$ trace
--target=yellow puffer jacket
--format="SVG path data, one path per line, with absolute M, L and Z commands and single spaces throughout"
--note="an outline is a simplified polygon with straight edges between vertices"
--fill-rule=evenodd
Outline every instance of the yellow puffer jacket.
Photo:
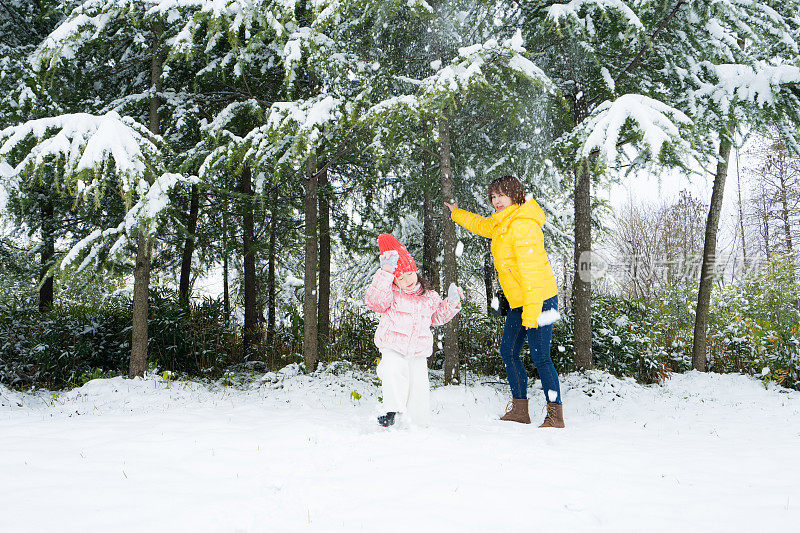
M 523 325 L 529 327 L 538 327 L 536 320 L 541 312 L 543 301 L 557 295 L 557 283 L 544 247 L 542 227 L 545 220 L 544 212 L 535 200 L 531 199 L 520 205 L 514 204 L 499 212 L 494 213 L 491 217 L 485 217 L 457 208 L 451 212 L 451 219 L 471 232 L 491 239 L 491 249 L 500 284 L 512 308 L 523 306 L 522 321 Z

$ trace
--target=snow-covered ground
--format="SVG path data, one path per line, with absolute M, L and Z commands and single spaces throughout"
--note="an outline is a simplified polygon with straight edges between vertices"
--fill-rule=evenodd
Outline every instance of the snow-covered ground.
M 160 378 L 95 380 L 71 392 L 21 394 L 0 388 L 0 532 L 143 532 L 412 531 L 768 531 L 794 531 L 800 521 L 800 393 L 765 386 L 749 376 L 693 373 L 673 376 L 664 386 L 643 386 L 598 372 L 565 376 L 562 381 L 566 430 L 548 430 L 496 420 L 507 404 L 505 385 L 478 381 L 466 386 L 436 387 L 432 394 L 434 414 L 430 428 L 382 429 L 374 423 L 379 391 L 373 375 L 335 366 L 312 376 L 300 375 L 293 366 L 254 382 L 231 386 L 165 381 Z M 531 389 L 534 419 L 543 419 L 543 404 L 536 382 Z

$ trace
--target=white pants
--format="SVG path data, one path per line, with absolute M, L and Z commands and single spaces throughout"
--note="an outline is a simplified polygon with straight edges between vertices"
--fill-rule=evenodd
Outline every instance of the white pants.
M 383 397 L 383 407 L 386 412 L 393 412 L 406 413 L 409 417 L 412 424 L 426 426 L 430 420 L 430 392 L 427 359 L 422 357 L 406 358 L 394 350 L 384 349 L 381 353 L 381 360 L 377 367 L 376 372 L 382 383 Z

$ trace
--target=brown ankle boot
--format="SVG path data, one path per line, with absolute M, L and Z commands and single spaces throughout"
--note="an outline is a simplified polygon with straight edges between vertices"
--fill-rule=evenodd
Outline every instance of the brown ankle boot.
M 531 423 L 528 411 L 528 399 L 512 399 L 512 408 L 504 415 L 499 419 L 505 421 L 512 421 L 520 423 L 529 424 Z
M 560 428 L 564 428 L 565 426 L 563 419 L 563 409 L 562 404 L 547 402 L 547 414 L 543 423 L 538 427 L 543 428 L 549 427 Z

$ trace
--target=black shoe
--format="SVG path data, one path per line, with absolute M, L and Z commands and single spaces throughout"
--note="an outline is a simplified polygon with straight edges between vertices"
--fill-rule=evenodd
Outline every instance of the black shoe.
M 395 418 L 396 412 L 387 412 L 386 414 L 378 417 L 377 418 L 379 425 L 385 427 L 389 427 L 395 423 Z

